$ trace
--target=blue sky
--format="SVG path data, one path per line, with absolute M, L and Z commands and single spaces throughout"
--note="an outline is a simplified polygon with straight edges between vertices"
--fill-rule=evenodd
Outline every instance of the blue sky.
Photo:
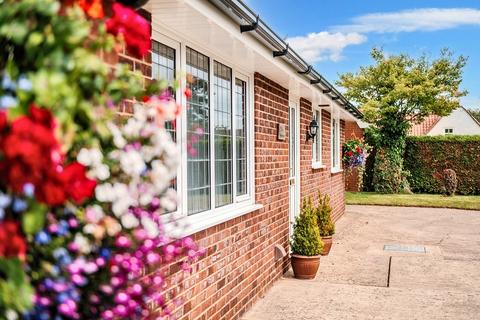
M 463 89 L 469 90 L 469 94 L 461 100 L 465 107 L 480 108 L 480 0 L 341 0 L 331 1 L 309 0 L 246 0 L 249 6 L 281 36 L 286 38 L 292 47 L 305 58 L 315 65 L 316 69 L 332 82 L 338 78 L 338 74 L 349 71 L 356 72 L 360 66 L 372 63 L 369 54 L 372 47 L 383 47 L 386 52 L 391 54 L 406 53 L 415 56 L 425 53 L 434 59 L 442 48 L 448 47 L 458 55 L 462 54 L 469 59 L 464 71 Z

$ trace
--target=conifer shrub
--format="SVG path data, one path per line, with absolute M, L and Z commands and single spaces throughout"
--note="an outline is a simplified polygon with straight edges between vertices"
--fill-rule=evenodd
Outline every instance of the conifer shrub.
M 323 197 L 320 191 L 318 195 L 319 201 L 318 207 L 316 208 L 317 222 L 318 227 L 319 231 L 321 237 L 325 237 L 333 235 L 335 232 L 335 227 L 332 221 L 332 217 L 331 216 L 332 212 L 332 208 L 330 204 L 330 198 L 328 194 L 325 194 Z
M 317 223 L 316 209 L 313 205 L 312 198 L 304 198 L 303 201 L 300 216 L 296 217 L 291 245 L 292 253 L 305 256 L 312 256 L 319 255 L 323 249 L 323 243 L 321 239 Z

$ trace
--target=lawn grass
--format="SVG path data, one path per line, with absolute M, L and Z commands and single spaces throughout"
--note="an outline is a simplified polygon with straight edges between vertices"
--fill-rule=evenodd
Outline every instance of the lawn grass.
M 480 210 L 480 196 L 457 196 L 449 197 L 441 195 L 427 194 L 382 194 L 367 192 L 346 192 L 346 204 L 371 205 L 400 206 L 427 207 L 450 208 L 476 210 Z

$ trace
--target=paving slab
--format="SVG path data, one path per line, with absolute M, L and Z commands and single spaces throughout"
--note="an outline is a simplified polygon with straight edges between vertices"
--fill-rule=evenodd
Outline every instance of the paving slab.
M 290 271 L 269 290 L 264 298 L 258 301 L 243 318 L 244 320 L 335 319 L 456 319 L 480 319 L 480 211 L 470 211 L 443 209 L 364 206 L 347 206 L 346 214 L 336 223 L 337 233 L 329 256 L 321 258 L 320 269 L 315 280 L 295 280 Z M 384 250 L 386 244 L 396 248 L 425 248 L 425 252 L 410 252 L 406 250 Z M 390 262 L 390 275 L 387 270 Z

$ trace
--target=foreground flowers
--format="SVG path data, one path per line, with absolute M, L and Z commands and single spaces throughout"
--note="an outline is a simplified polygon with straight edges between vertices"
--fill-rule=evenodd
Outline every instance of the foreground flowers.
M 166 280 L 159 267 L 167 263 L 178 263 L 181 270 L 189 272 L 191 263 L 204 253 L 191 238 L 175 239 L 166 234 L 161 215 L 176 210 L 176 194 L 170 186 L 178 165 L 178 149 L 162 124 L 177 117 L 179 109 L 168 89 L 154 82 L 144 92 L 134 72 L 123 72 L 125 66 L 117 65 L 113 74 L 97 55 L 98 49 L 108 51 L 112 41 L 124 41 L 128 50 L 140 56 L 148 52 L 150 43 L 149 24 L 133 10 L 115 2 L 90 0 L 57 2 L 53 0 L 8 1 L 8 5 L 0 11 L 0 24 L 8 25 L 0 33 L 1 50 L 6 60 L 0 60 L 0 231 L 0 318 L 17 319 L 148 319 L 170 316 L 174 299 L 166 295 Z M 133 116 L 120 126 L 112 111 L 121 99 L 145 96 L 146 105 L 135 105 Z M 51 30 L 53 50 L 44 46 L 30 45 L 45 30 Z M 16 21 L 29 31 L 25 34 L 11 33 L 13 17 L 27 17 Z M 103 22 L 110 35 L 98 28 Z M 95 19 L 94 23 L 85 19 L 85 15 Z M 31 55 L 22 55 L 28 49 Z

